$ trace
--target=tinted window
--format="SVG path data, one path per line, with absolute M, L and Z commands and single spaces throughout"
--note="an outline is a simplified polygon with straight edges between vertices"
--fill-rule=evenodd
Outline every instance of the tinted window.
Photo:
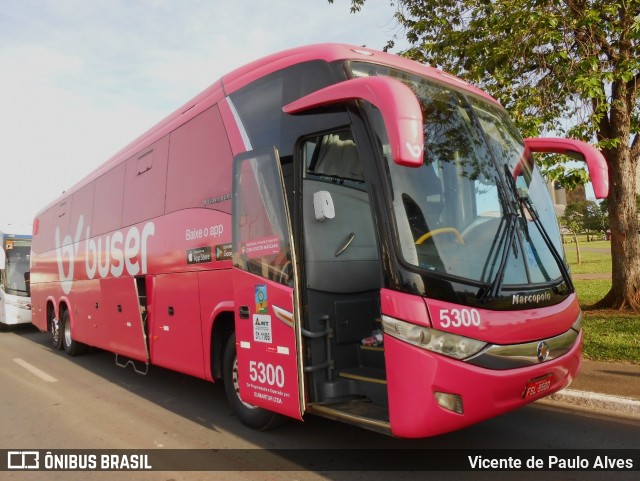
M 275 145 L 278 149 L 281 158 L 292 155 L 296 140 L 305 133 L 321 130 L 321 125 L 326 125 L 329 121 L 332 125 L 349 124 L 346 113 L 325 111 L 319 116 L 317 111 L 312 115 L 290 115 L 282 113 L 282 107 L 310 93 L 336 82 L 327 63 L 319 61 L 315 61 L 289 67 L 258 80 L 230 96 L 249 138 L 253 149 Z
M 364 188 L 364 178 L 361 163 L 356 144 L 350 131 L 346 130 L 316 136 L 306 139 L 303 146 L 303 151 L 305 167 L 305 177 L 350 187 Z

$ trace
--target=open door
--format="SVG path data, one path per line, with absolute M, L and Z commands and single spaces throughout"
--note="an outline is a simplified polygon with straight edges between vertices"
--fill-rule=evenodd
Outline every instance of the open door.
M 296 263 L 289 214 L 278 153 L 273 147 L 240 154 L 234 161 L 233 193 L 233 276 L 239 395 L 243 402 L 301 420 L 304 410 L 300 316 Z

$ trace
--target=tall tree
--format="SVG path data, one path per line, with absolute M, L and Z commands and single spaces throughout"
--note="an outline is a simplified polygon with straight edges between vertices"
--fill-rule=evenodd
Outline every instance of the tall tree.
M 528 136 L 544 135 L 552 132 L 596 143 L 606 158 L 610 177 L 609 218 L 612 235 L 612 288 L 597 306 L 640 310 L 640 241 L 636 203 L 637 177 L 640 153 L 640 0 L 468 0 L 449 2 L 434 0 L 390 0 L 396 7 L 396 17 L 412 47 L 402 54 L 418 61 L 438 66 L 484 88 L 499 100 L 509 111 L 523 133 Z M 583 171 L 574 169 L 566 179 L 571 183 L 578 183 L 587 178 Z M 351 10 L 357 13 L 367 0 L 351 0 Z M 548 176 L 566 176 L 550 167 L 547 159 Z M 393 47 L 393 38 L 386 47 Z
M 586 200 L 567 205 L 562 217 L 567 225 L 572 224 L 577 227 L 577 232 L 581 232 L 589 234 L 594 232 L 598 233 L 604 231 L 604 213 L 600 210 L 600 206 L 595 201 Z

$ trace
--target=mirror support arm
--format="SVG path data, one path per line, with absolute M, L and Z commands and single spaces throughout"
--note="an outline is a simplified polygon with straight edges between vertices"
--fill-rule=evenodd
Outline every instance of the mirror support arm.
M 589 144 L 578 140 L 559 138 L 526 138 L 525 143 L 527 147 L 531 152 L 563 154 L 586 162 L 593 186 L 596 198 L 604 198 L 608 196 L 609 188 L 608 167 L 605 159 L 601 152 Z

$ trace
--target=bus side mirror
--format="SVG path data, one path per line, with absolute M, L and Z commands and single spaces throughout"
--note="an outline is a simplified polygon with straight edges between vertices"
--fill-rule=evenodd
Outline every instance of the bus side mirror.
M 379 109 L 382 115 L 390 144 L 392 157 L 396 164 L 411 167 L 420 167 L 423 163 L 423 151 L 424 139 L 422 114 L 418 100 L 409 87 L 397 80 L 387 77 L 363 77 L 344 81 L 313 92 L 283 107 L 284 113 L 295 114 L 317 108 L 354 100 L 365 100 Z
M 6 263 L 6 255 L 5 251 L 3 247 L 0 247 L 0 269 L 4 269 L 4 267 Z
M 601 152 L 592 146 L 579 140 L 558 138 L 525 138 L 525 146 L 532 152 L 547 153 L 553 153 L 566 155 L 577 160 L 581 160 L 586 162 L 596 198 L 604 198 L 608 197 L 609 187 L 608 168 L 604 157 Z

